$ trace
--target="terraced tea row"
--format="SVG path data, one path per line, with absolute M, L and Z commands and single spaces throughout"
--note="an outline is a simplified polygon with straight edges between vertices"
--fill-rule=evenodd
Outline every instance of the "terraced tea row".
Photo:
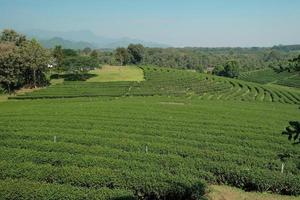
M 173 95 L 185 95 L 192 93 L 200 94 L 204 91 L 214 90 L 215 91 L 223 89 L 225 86 L 205 77 L 200 76 L 196 73 L 177 70 L 143 67 L 144 70 L 146 81 L 138 82 L 106 82 L 102 83 L 96 82 L 70 81 L 66 81 L 62 84 L 54 85 L 44 89 L 23 95 L 20 95 L 16 97 L 11 97 L 11 99 L 24 99 L 47 98 L 54 98 L 83 97 L 106 96 L 132 96 Z
M 232 80 L 228 79 L 224 84 L 230 84 L 231 86 L 229 89 L 221 90 L 215 93 L 209 92 L 204 94 L 201 98 L 206 99 L 211 99 L 232 100 L 253 101 L 276 102 L 292 104 L 300 104 L 300 93 L 295 90 L 283 89 L 251 83 L 242 81 Z
M 257 101 L 276 102 L 292 104 L 300 104 L 300 92 L 293 90 L 271 87 L 243 81 L 212 76 L 181 70 L 150 67 L 143 67 L 146 81 L 138 82 L 108 82 L 100 83 L 67 81 L 62 84 L 48 87 L 48 88 L 12 98 L 23 99 L 34 98 L 57 98 L 80 97 L 84 97 L 107 96 L 111 97 L 124 96 L 144 96 L 163 95 L 197 97 L 204 99 L 236 100 L 249 101 Z
M 264 69 L 266 70 L 261 70 L 246 72 L 241 74 L 239 78 L 246 81 L 259 83 L 264 84 L 269 83 L 273 83 L 286 86 L 300 88 L 300 77 L 299 73 L 293 72 L 294 73 L 286 72 L 282 72 L 278 73 L 271 69 Z
M 286 194 L 300 194 L 298 186 L 300 182 L 298 159 L 294 157 L 286 162 L 285 174 L 280 173 L 281 163 L 277 155 L 287 149 L 297 155 L 300 150 L 290 145 L 280 133 L 287 123 L 287 119 L 292 120 L 300 117 L 295 105 L 275 104 L 220 101 L 214 100 L 202 101 L 178 97 L 124 97 L 112 100 L 102 100 L 102 98 L 87 98 L 26 101 L 11 101 L 0 104 L 0 143 L 0 184 L 6 182 L 10 183 L 0 191 L 4 194 L 14 191 L 14 186 L 21 187 L 20 194 L 26 195 L 26 185 L 22 186 L 17 184 L 19 180 L 33 186 L 39 193 L 50 192 L 57 188 L 61 191 L 68 190 L 73 194 L 102 195 L 101 191 L 106 191 L 107 197 L 122 195 L 127 198 L 144 197 L 161 199 L 186 198 L 204 195 L 204 180 L 210 183 L 225 183 L 245 189 L 261 191 L 270 191 Z M 100 189 L 99 193 L 94 193 Z

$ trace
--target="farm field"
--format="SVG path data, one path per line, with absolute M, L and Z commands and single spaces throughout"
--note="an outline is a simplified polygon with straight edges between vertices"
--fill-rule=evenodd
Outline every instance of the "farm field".
M 133 66 L 110 66 L 106 65 L 101 68 L 102 69 L 97 69 L 90 71 L 91 74 L 95 74 L 98 76 L 88 79 L 87 82 L 102 82 L 121 81 L 143 81 L 144 79 L 143 70 L 137 67 Z
M 174 194 L 177 198 L 204 194 L 203 189 L 205 184 L 227 184 L 247 190 L 270 191 L 277 193 L 299 195 L 299 159 L 292 159 L 286 163 L 285 174 L 280 173 L 281 163 L 277 156 L 281 151 L 289 150 L 299 156 L 300 150 L 288 142 L 286 138 L 280 134 L 289 121 L 299 119 L 300 115 L 297 105 L 277 103 L 207 100 L 190 99 L 179 97 L 160 97 L 85 98 L 32 100 L 26 101 L 9 101 L 0 103 L 0 149 L 0 177 L 3 185 L 9 183 L 7 187 L 1 187 L 1 193 L 7 195 L 12 194 L 21 196 L 34 195 L 26 192 L 29 184 L 37 188 L 40 193 L 47 195 L 57 188 L 61 191 L 68 190 L 82 194 L 96 195 L 94 189 L 108 190 L 111 195 L 139 196 L 171 199 Z M 16 193 L 15 187 L 20 188 Z
M 255 82 L 263 84 L 272 83 L 276 84 L 281 85 L 292 87 L 300 88 L 300 75 L 297 73 L 284 72 L 278 73 L 271 69 L 265 69 L 263 70 L 259 70 L 242 73 L 239 78 L 246 81 Z
M 145 81 L 121 81 L 101 82 L 53 80 L 51 86 L 43 89 L 19 92 L 16 96 L 10 96 L 8 101 L 0 103 L 0 195 L 7 198 L 28 199 L 35 198 L 46 199 L 55 192 L 54 199 L 61 199 L 67 193 L 66 199 L 181 199 L 208 198 L 213 200 L 222 199 L 224 194 L 233 198 L 275 199 L 281 197 L 288 200 L 293 200 L 299 198 L 273 195 L 260 195 L 256 193 L 243 193 L 236 189 L 231 190 L 222 186 L 213 186 L 213 190 L 209 189 L 212 184 L 228 185 L 249 191 L 276 193 L 282 195 L 300 195 L 299 185 L 300 181 L 299 155 L 300 149 L 290 143 L 281 133 L 290 121 L 299 119 L 300 94 L 298 90 L 276 85 L 269 86 L 233 79 L 212 76 L 189 71 L 144 66 L 136 69 L 143 71 Z M 284 174 L 280 172 L 282 163 L 277 155 L 283 152 L 289 152 L 296 156 L 286 161 Z M 116 75 L 114 79 L 122 79 Z
M 291 104 L 300 104 L 300 91 L 294 89 L 274 87 L 233 79 L 219 77 L 182 70 L 171 69 L 167 68 L 157 68 L 144 66 L 140 68 L 144 71 L 145 81 L 140 82 L 132 81 L 98 82 L 76 81 L 65 81 L 61 84 L 53 85 L 47 88 L 17 96 L 11 98 L 18 99 L 56 98 L 92 97 L 99 96 L 110 96 L 114 97 L 129 96 L 150 96 L 157 95 L 166 96 L 170 95 L 181 96 L 189 98 L 207 99 L 228 100 L 253 101 L 268 102 L 277 102 Z

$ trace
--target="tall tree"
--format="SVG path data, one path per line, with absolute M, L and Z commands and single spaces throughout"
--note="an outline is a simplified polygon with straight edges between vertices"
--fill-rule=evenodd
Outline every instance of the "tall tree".
M 53 50 L 52 54 L 55 60 L 57 66 L 60 67 L 62 66 L 64 55 L 63 50 L 61 45 L 57 45 Z
M 16 50 L 16 46 L 11 42 L 4 42 L 0 43 L 0 83 L 9 94 L 12 90 L 20 84 L 21 84 L 21 69 L 17 62 L 16 61 L 17 57 Z
M 51 58 L 49 52 L 40 45 L 35 39 L 26 42 L 20 47 L 19 52 L 20 55 L 19 60 L 22 64 L 26 72 L 25 74 L 26 82 L 30 85 L 36 88 L 38 84 L 42 84 L 45 80 L 45 76 L 44 72 L 46 71 Z
M 128 64 L 129 60 L 130 59 L 129 54 L 126 48 L 117 48 L 115 52 L 115 58 L 117 62 L 121 65 L 125 65 Z
M 238 61 L 233 60 L 228 61 L 225 65 L 224 70 L 224 76 L 225 76 L 229 77 L 234 78 L 239 76 L 239 66 L 237 62 Z
M 140 44 L 130 44 L 127 49 L 128 49 L 128 53 L 130 54 L 130 60 L 132 64 L 137 64 L 141 63 L 142 59 L 143 61 L 144 55 L 144 46 Z

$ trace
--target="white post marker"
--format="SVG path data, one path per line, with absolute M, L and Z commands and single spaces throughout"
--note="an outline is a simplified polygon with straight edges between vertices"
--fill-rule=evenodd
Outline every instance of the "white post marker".
M 54 143 L 56 143 L 56 136 L 54 136 Z
M 285 165 L 282 161 L 281 169 L 281 173 L 285 172 L 284 171 L 284 167 Z
M 146 144 L 145 150 L 147 154 L 148 152 L 148 146 Z

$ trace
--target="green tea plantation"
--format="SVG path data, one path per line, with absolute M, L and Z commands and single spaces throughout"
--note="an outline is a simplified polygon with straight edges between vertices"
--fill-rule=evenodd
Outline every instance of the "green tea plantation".
M 205 199 L 208 185 L 229 185 L 248 191 L 267 192 L 285 195 L 300 196 L 300 145 L 294 145 L 281 133 L 290 121 L 300 120 L 300 93 L 298 89 L 271 86 L 234 79 L 223 78 L 187 71 L 143 66 L 145 81 L 90 82 L 80 81 L 68 81 L 26 94 L 10 97 L 8 101 L 0 102 L 0 198 L 5 199 L 120 199 Z M 283 162 L 279 155 L 288 152 L 291 156 Z

